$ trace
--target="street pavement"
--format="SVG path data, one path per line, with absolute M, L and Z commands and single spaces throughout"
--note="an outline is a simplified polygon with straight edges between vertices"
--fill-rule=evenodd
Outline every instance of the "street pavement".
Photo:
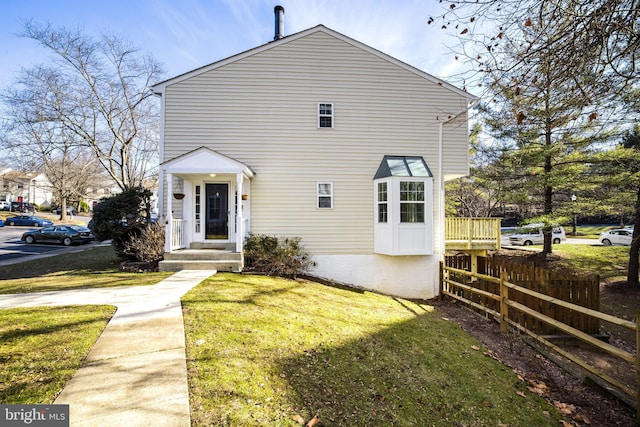
M 36 244 L 28 245 L 20 239 L 23 233 L 38 228 L 19 226 L 5 226 L 0 228 L 0 266 L 2 266 L 61 254 L 82 251 L 94 247 L 95 244 L 65 247 L 60 245 L 52 244 Z M 86 216 L 73 216 L 74 223 L 80 222 L 85 224 L 89 222 L 90 217 Z M 60 216 L 50 213 L 38 213 L 37 216 L 48 219 L 57 220 Z

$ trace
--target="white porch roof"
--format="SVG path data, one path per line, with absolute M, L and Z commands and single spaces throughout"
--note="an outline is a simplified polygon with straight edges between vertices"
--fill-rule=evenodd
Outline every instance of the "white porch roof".
M 220 174 L 243 174 L 252 179 L 255 175 L 254 171 L 248 166 L 236 160 L 210 149 L 206 147 L 200 147 L 196 149 L 166 161 L 160 164 L 161 169 L 171 174 L 206 174 L 214 172 Z

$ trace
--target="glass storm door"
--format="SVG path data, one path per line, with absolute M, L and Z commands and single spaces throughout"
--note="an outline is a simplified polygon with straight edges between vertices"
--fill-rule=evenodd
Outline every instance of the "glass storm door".
M 205 231 L 206 235 L 206 239 L 228 240 L 228 184 L 206 184 L 206 215 L 205 219 L 206 223 Z

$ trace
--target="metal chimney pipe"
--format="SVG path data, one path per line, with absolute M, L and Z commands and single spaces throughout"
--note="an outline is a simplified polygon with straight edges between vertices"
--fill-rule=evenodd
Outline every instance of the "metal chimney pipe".
M 279 5 L 274 8 L 275 20 L 275 33 L 274 40 L 280 39 L 284 37 L 284 8 Z

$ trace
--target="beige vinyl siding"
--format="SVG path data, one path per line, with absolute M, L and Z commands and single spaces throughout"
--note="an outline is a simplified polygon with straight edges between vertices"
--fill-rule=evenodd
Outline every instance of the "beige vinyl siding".
M 384 155 L 422 155 L 435 175 L 438 176 L 438 122 L 465 109 L 466 100 L 457 94 L 415 73 L 323 32 L 316 32 L 167 86 L 165 92 L 165 161 L 204 145 L 249 166 L 257 173 L 251 184 L 251 223 L 253 232 L 300 236 L 307 247 L 315 253 L 334 254 L 370 254 L 373 250 L 374 197 L 372 179 Z M 467 130 L 448 124 L 446 128 L 446 164 L 456 173 L 467 169 Z M 316 186 L 318 182 L 332 182 L 334 187 L 334 209 L 316 209 Z M 317 128 L 317 106 L 319 102 L 333 102 L 335 123 L 333 129 Z M 438 210 L 436 196 L 434 213 Z

